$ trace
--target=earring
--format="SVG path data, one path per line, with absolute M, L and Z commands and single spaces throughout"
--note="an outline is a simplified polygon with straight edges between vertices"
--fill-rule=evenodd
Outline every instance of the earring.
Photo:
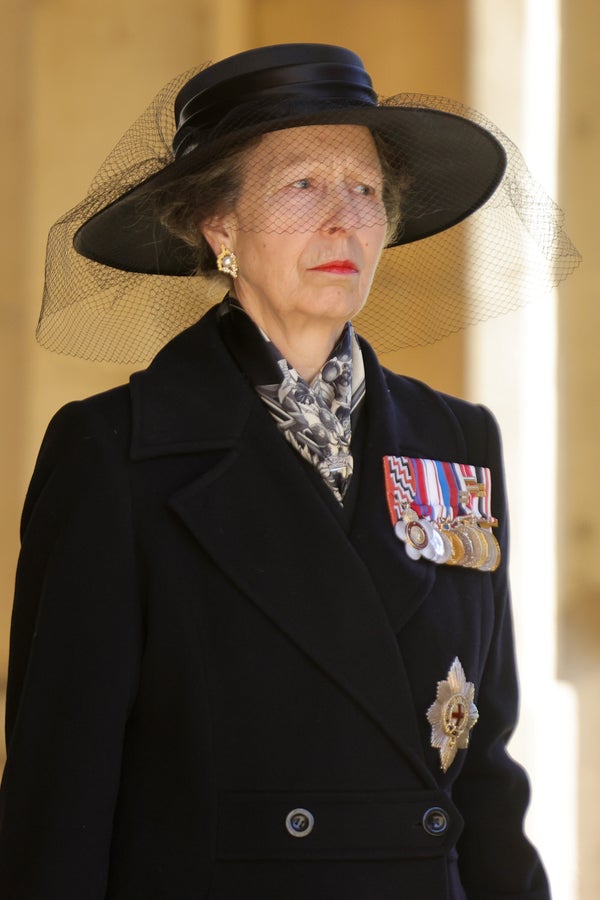
M 238 275 L 239 265 L 234 251 L 227 249 L 222 243 L 221 247 L 221 251 L 216 258 L 217 267 L 219 271 L 230 276 L 235 279 Z

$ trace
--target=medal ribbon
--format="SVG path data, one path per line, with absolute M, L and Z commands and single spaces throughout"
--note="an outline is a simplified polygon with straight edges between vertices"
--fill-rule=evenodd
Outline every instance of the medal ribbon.
M 409 507 L 421 518 L 436 522 L 452 521 L 456 518 L 468 516 L 493 522 L 491 511 L 491 474 L 488 468 L 467 464 L 401 456 L 385 456 L 383 460 L 387 503 L 393 526 L 401 519 Z

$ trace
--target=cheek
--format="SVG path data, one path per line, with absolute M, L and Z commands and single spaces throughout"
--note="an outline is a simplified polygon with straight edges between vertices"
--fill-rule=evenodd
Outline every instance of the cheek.
M 372 276 L 378 264 L 384 247 L 385 239 L 385 229 L 382 229 L 379 235 L 370 234 L 363 243 L 364 257 L 369 276 Z
M 297 277 L 311 255 L 307 251 L 307 241 L 304 235 L 292 234 L 294 235 L 278 235 L 266 236 L 264 241 L 265 259 L 269 261 L 272 270 L 288 278 Z
M 246 274 L 264 268 L 265 264 L 272 258 L 267 243 L 262 235 L 250 232 L 238 233 L 235 250 L 240 268 L 240 272 Z
M 369 254 L 373 257 L 378 258 L 382 251 L 385 245 L 386 235 L 387 230 L 386 226 L 381 225 L 368 230 L 365 239 L 365 246 L 367 247 Z
M 265 286 L 275 286 L 287 291 L 299 278 L 299 274 L 302 251 L 295 241 L 286 239 L 282 235 L 264 234 L 248 235 L 238 243 L 238 260 L 240 268 L 240 278 L 255 284 Z

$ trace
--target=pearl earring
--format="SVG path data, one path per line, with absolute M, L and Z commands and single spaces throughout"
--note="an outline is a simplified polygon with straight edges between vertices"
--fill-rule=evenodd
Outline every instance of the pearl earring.
M 223 245 L 221 245 L 221 251 L 216 258 L 217 267 L 219 271 L 230 276 L 235 279 L 238 275 L 239 268 L 237 259 L 235 254 L 232 250 L 228 249 Z

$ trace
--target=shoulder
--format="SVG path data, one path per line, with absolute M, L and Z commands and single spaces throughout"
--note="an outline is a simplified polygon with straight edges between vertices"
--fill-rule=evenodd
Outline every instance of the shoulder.
M 131 430 L 129 387 L 124 385 L 85 399 L 70 402 L 55 413 L 46 430 L 39 452 L 23 509 L 22 530 L 42 498 L 54 496 L 54 514 L 58 516 L 74 499 L 88 496 L 91 486 L 100 486 L 109 472 L 124 471 L 128 461 Z
M 382 372 L 392 404 L 404 408 L 409 417 L 426 423 L 425 427 L 432 433 L 443 431 L 451 433 L 459 445 L 463 444 L 466 453 L 473 458 L 468 461 L 482 462 L 491 456 L 496 457 L 500 451 L 500 438 L 498 425 L 492 413 L 486 407 L 434 389 L 420 380 L 395 373 L 382 367 Z
M 395 402 L 410 403 L 419 409 L 445 416 L 453 416 L 466 427 L 480 424 L 483 417 L 489 415 L 489 411 L 480 405 L 473 403 L 452 395 L 436 390 L 424 382 L 412 377 L 401 375 L 382 367 L 382 371 L 389 391 L 392 398 Z
M 72 453 L 79 453 L 89 445 L 100 443 L 115 445 L 128 446 L 131 429 L 131 406 L 129 385 L 123 385 L 81 400 L 71 401 L 56 412 L 49 423 L 40 451 L 41 455 L 51 454 L 58 444 L 63 454 L 69 447 Z
M 507 505 L 501 435 L 498 425 L 493 415 L 486 407 L 436 390 L 419 380 L 396 374 L 383 368 L 382 372 L 393 407 L 403 409 L 405 421 L 419 422 L 415 429 L 418 433 L 417 451 L 414 455 L 484 467 L 489 470 L 493 513 L 500 523 L 496 533 L 503 546 L 504 559 L 507 555 Z

